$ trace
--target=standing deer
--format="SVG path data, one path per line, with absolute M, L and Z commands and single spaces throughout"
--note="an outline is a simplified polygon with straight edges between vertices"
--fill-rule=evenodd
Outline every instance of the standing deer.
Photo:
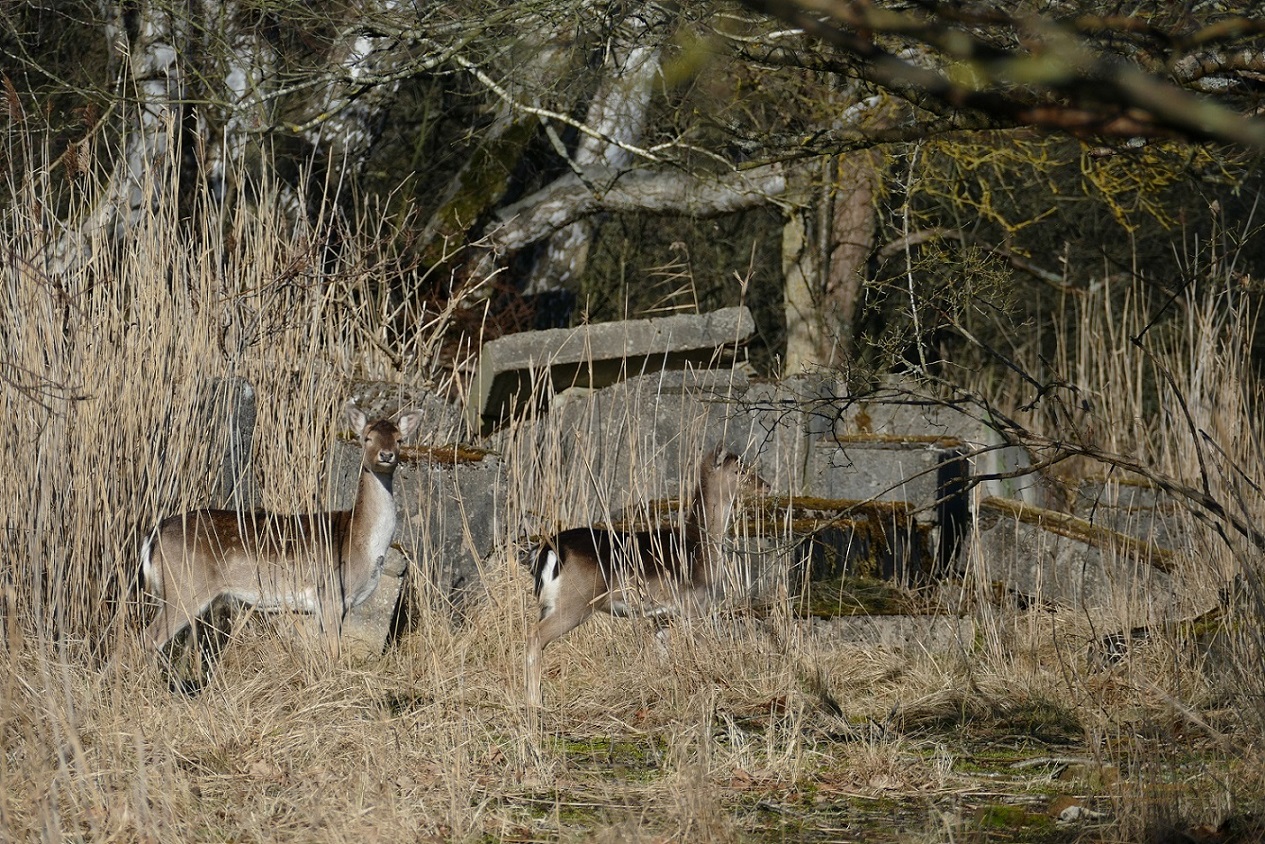
M 528 704 L 542 706 L 541 665 L 544 647 L 575 629 L 598 610 L 620 617 L 692 617 L 707 609 L 724 589 L 722 546 L 737 500 L 741 495 L 766 493 L 770 486 L 733 454 L 718 446 L 703 457 L 698 485 L 682 531 L 666 528 L 636 532 L 618 532 L 588 526 L 567 530 L 543 542 L 530 565 L 541 616 L 528 639 L 526 657 Z
M 264 610 L 302 611 L 315 614 L 332 659 L 339 659 L 341 626 L 348 611 L 365 601 L 377 587 L 397 522 L 392 480 L 399 461 L 399 443 L 413 432 L 421 419 L 419 412 L 404 413 L 394 422 L 384 419 L 370 423 L 363 412 L 349 402 L 345 414 L 363 444 L 357 496 L 349 511 L 294 515 L 204 509 L 165 519 L 146 540 L 141 551 L 141 566 L 146 586 L 161 602 L 157 616 L 145 631 L 145 641 L 163 664 L 162 649 L 216 600 L 228 597 Z

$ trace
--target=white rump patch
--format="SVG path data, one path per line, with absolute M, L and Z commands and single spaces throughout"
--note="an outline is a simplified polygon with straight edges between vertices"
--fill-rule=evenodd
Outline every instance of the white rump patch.
M 552 611 L 557 603 L 559 593 L 560 583 L 557 575 L 558 571 L 558 557 L 552 548 L 545 551 L 545 561 L 541 568 L 539 577 L 541 585 L 539 596 L 539 601 L 542 611 L 542 616 Z
M 145 588 L 152 594 L 161 597 L 161 584 L 154 570 L 152 559 L 152 547 L 157 535 L 157 530 L 149 534 L 143 544 L 140 554 L 141 567 Z

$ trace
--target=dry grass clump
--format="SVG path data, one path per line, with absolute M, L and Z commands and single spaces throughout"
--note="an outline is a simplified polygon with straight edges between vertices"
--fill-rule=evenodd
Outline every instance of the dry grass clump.
M 999 802 L 1043 812 L 1052 794 L 1076 796 L 1105 817 L 1046 840 L 1112 840 L 1146 832 L 1159 816 L 1188 825 L 1241 817 L 1261 803 L 1259 593 L 1250 590 L 1224 626 L 1225 645 L 1209 649 L 1198 631 L 1160 630 L 1116 666 L 1095 663 L 1089 646 L 1121 620 L 980 603 L 974 640 L 955 653 L 881 651 L 814 639 L 782 608 L 760 617 L 741 612 L 676 625 L 665 652 L 647 625 L 599 617 L 551 647 L 545 656 L 547 710 L 536 719 L 524 707 L 522 644 L 536 613 L 527 573 L 515 564 L 527 533 L 614 516 L 624 504 L 591 472 L 594 453 L 561 454 L 556 439 L 506 444 L 515 455 L 482 595 L 455 621 L 414 570 L 410 629 L 382 657 L 334 665 L 284 635 L 285 621 L 256 616 L 237 623 L 210 685 L 195 699 L 173 694 L 138 641 L 142 613 L 134 592 L 138 540 L 162 515 L 223 500 L 224 385 L 245 377 L 255 386 L 258 426 L 251 462 L 265 507 L 285 512 L 344 505 L 326 464 L 337 408 L 360 378 L 382 379 L 402 398 L 446 374 L 433 367 L 443 313 L 412 341 L 408 367 L 389 351 L 391 301 L 353 236 L 342 264 L 330 265 L 316 240 L 260 209 L 193 231 L 159 207 L 121 243 L 98 238 L 87 252 L 30 223 L 42 196 L 31 182 L 0 221 L 17 258 L 0 270 L 0 302 L 14 318 L 0 328 L 0 410 L 7 446 L 0 498 L 7 557 L 0 585 L 0 840 L 150 841 L 629 840 L 747 841 L 755 839 L 990 840 L 980 821 Z M 1179 377 L 1227 456 L 1208 484 L 1255 516 L 1260 508 L 1245 479 L 1260 475 L 1251 425 L 1258 396 L 1210 388 L 1244 362 L 1230 344 L 1240 327 L 1193 320 Z M 1142 406 L 1098 405 L 1112 448 L 1139 453 L 1176 475 L 1200 472 L 1180 418 L 1155 427 L 1146 389 L 1129 381 Z M 1197 613 L 1235 572 L 1259 584 L 1258 552 L 1200 535 L 1179 564 Z M 647 468 L 628 484 L 628 501 L 689 493 L 685 483 L 668 490 L 653 470 L 662 456 L 629 442 L 630 462 Z M 56 249 L 79 256 L 52 275 L 37 258 Z M 709 432 L 690 428 L 681 453 L 700 453 Z

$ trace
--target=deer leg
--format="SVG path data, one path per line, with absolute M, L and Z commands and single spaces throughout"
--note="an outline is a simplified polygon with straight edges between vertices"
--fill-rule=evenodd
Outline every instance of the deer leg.
M 179 677 L 176 665 L 170 654 L 164 652 L 183 630 L 189 629 L 189 645 L 195 675 L 202 675 L 198 617 L 212 602 L 208 600 L 199 606 L 196 612 L 191 613 L 183 603 L 177 605 L 164 601 L 152 623 L 147 627 L 144 638 L 147 644 L 153 651 L 159 666 L 167 675 L 168 684 L 172 691 L 190 695 L 196 695 L 205 684 L 205 679 Z
M 178 604 L 164 599 L 153 622 L 146 628 L 145 639 L 151 649 L 160 654 L 165 646 L 169 643 L 186 627 L 192 628 L 198 616 L 207 609 L 213 601 L 213 597 L 208 599 L 188 602 L 181 600 Z
M 216 665 L 231 635 L 231 630 L 237 604 L 231 600 L 214 600 L 198 617 L 190 628 L 190 647 L 197 646 L 197 653 L 195 665 L 198 677 L 203 685 L 211 680 Z M 186 686 L 186 694 L 192 694 L 200 690 L 200 686 L 192 691 Z
M 156 617 L 146 629 L 144 640 L 149 649 L 161 656 L 164 647 L 184 626 L 193 624 L 191 620 L 178 618 L 168 605 L 164 603 L 159 609 Z
M 653 618 L 654 630 L 654 636 L 657 644 L 660 657 L 666 660 L 670 653 L 671 623 L 674 617 L 669 615 L 658 615 Z
M 537 708 L 543 705 L 541 686 L 543 651 L 547 645 L 565 635 L 583 623 L 594 612 L 590 601 L 568 600 L 560 595 L 558 602 L 542 611 L 542 617 L 528 637 L 526 657 L 528 704 Z
M 527 694 L 528 706 L 535 708 L 543 707 L 543 699 L 541 687 L 541 662 L 543 649 L 541 645 L 537 631 L 533 630 L 527 641 L 525 660 Z

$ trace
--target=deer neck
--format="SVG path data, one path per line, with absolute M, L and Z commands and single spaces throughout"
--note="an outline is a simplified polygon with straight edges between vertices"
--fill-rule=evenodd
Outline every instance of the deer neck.
M 734 509 L 734 501 L 713 486 L 701 482 L 695 494 L 690 516 L 687 521 L 687 530 L 690 535 L 698 537 L 697 563 L 709 581 L 720 563 L 722 543 Z
M 360 473 L 357 496 L 351 514 L 350 540 L 353 546 L 352 553 L 362 552 L 371 564 L 384 555 L 392 540 L 396 524 L 396 513 L 393 492 L 393 475 L 375 472 L 363 467 Z

